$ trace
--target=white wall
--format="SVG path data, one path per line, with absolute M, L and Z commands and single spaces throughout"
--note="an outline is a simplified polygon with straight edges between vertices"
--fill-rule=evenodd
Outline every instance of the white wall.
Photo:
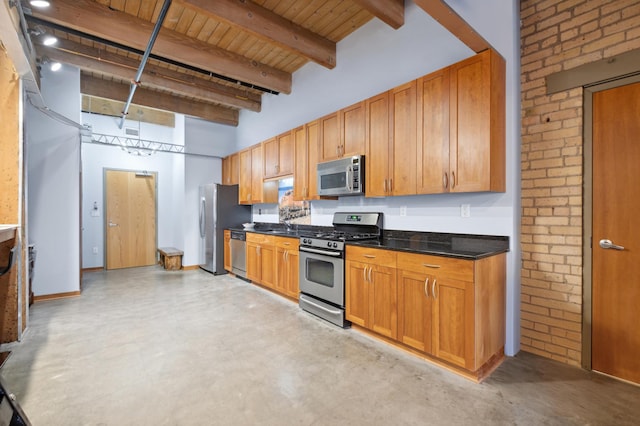
M 157 172 L 157 246 L 168 246 L 183 247 L 184 230 L 182 222 L 184 201 L 184 155 L 157 152 L 149 156 L 138 156 L 129 154 L 116 147 L 91 144 L 82 145 L 83 193 L 82 211 L 83 215 L 83 268 L 104 267 L 105 261 L 104 222 L 104 169 L 112 169 Z M 147 123 L 126 122 L 124 127 L 139 127 L 141 139 L 184 145 L 184 116 L 176 114 L 175 128 Z M 110 135 L 123 135 L 124 131 L 118 127 L 119 118 L 99 115 L 82 113 L 82 123 L 91 125 L 94 133 Z M 98 206 L 99 216 L 90 216 L 95 202 Z M 97 248 L 98 253 L 93 253 L 93 248 Z
M 28 201 L 28 223 L 29 242 L 36 245 L 37 254 L 33 279 L 33 291 L 35 296 L 79 291 L 80 257 L 79 249 L 80 233 L 80 143 L 79 130 L 54 120 L 33 107 L 27 104 L 25 120 L 27 143 Z M 42 71 L 41 92 L 47 106 L 53 110 L 76 122 L 80 122 L 80 72 L 75 68 L 65 66 L 55 74 L 44 67 Z
M 232 126 L 219 124 L 206 121 L 197 118 L 185 117 L 185 130 L 186 152 L 197 154 L 203 154 L 211 156 L 224 157 L 237 151 L 236 136 L 236 128 Z
M 507 331 L 505 352 L 511 356 L 519 350 L 520 251 L 519 246 L 520 185 L 519 84 L 519 17 L 518 2 L 514 0 L 491 0 L 480 2 L 449 0 L 449 4 L 506 58 L 507 71 L 506 86 L 506 120 L 507 192 L 502 194 L 447 194 L 370 199 L 363 197 L 344 197 L 336 201 L 312 201 L 312 223 L 316 225 L 330 225 L 333 212 L 337 210 L 382 211 L 385 215 L 384 227 L 388 229 L 499 235 L 509 236 L 511 249 L 507 262 Z M 405 25 L 395 31 L 375 18 L 337 45 L 337 67 L 330 71 L 310 62 L 294 74 L 292 95 L 263 96 L 262 113 L 241 111 L 237 139 L 239 148 L 246 147 L 321 116 L 471 56 L 473 52 L 443 28 L 412 2 L 406 1 Z M 277 222 L 277 215 L 273 205 L 258 205 L 253 208 L 254 221 Z M 471 204 L 471 218 L 461 218 L 460 204 Z M 407 206 L 407 216 L 400 216 L 400 207 Z

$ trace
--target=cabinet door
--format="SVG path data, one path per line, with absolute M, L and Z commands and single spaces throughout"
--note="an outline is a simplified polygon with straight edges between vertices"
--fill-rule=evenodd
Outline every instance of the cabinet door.
M 450 179 L 449 174 L 449 70 L 445 69 L 426 76 L 418 80 L 418 137 L 417 156 L 418 160 L 417 167 L 417 193 L 426 194 L 448 192 Z
M 226 185 L 230 185 L 231 183 L 231 157 L 229 156 L 222 159 L 222 183 Z
M 275 288 L 276 270 L 276 258 L 275 247 L 272 245 L 260 245 L 261 269 L 261 283 L 265 286 L 271 288 Z
M 317 165 L 319 161 L 319 150 L 320 130 L 319 121 L 314 121 L 305 125 L 307 142 L 307 163 L 308 175 L 306 197 L 307 200 L 314 200 L 319 199 L 317 188 Z
M 258 244 L 247 242 L 246 245 L 246 265 L 247 279 L 257 283 L 261 282 L 261 275 L 260 248 Z
M 363 154 L 365 150 L 365 102 L 360 102 L 340 111 L 341 141 L 339 151 L 339 156 L 344 157 Z
M 367 327 L 379 334 L 394 339 L 397 337 L 397 290 L 396 269 L 370 264 L 367 275 L 369 291 L 369 319 Z
M 252 152 L 250 148 L 239 152 L 239 204 L 251 204 L 252 196 L 252 182 L 253 184 L 252 175 Z
M 239 184 L 239 155 L 236 153 L 229 156 L 230 170 L 230 180 L 229 184 L 232 185 Z
M 388 191 L 389 149 L 389 103 L 388 92 L 366 100 L 366 140 L 367 138 L 365 165 L 365 181 L 366 179 L 365 192 L 366 196 L 386 196 Z
M 294 144 L 292 136 L 292 132 L 288 132 L 277 137 L 278 145 L 278 163 L 277 172 L 279 176 L 289 175 L 293 173 L 293 149 Z
M 288 250 L 286 255 L 288 275 L 286 282 L 285 294 L 297 300 L 299 297 L 299 252 L 296 250 Z
M 231 265 L 230 244 L 230 231 L 228 230 L 224 230 L 224 269 L 228 271 L 231 271 Z
M 397 272 L 398 278 L 398 340 L 403 343 L 418 350 L 428 353 L 432 353 L 432 318 L 433 314 L 432 303 L 430 295 L 433 278 L 423 273 L 403 270 L 399 268 Z
M 301 126 L 292 131 L 295 161 L 294 162 L 294 179 L 293 196 L 295 201 L 301 201 L 306 199 L 308 184 L 308 165 L 307 160 L 308 156 L 307 147 L 307 140 L 305 127 Z
M 278 163 L 279 157 L 278 142 L 276 138 L 273 138 L 262 143 L 263 155 L 263 166 L 264 178 L 269 178 L 278 176 L 278 169 L 279 165 Z
M 393 89 L 389 93 L 389 108 L 391 144 L 390 159 L 391 166 L 389 174 L 388 191 L 391 195 L 416 195 L 417 179 L 417 111 L 416 80 L 408 83 Z
M 320 162 L 332 160 L 340 157 L 341 142 L 340 141 L 340 133 L 339 116 L 338 111 L 334 113 L 319 119 L 320 131 L 320 144 L 319 148 L 320 158 Z
M 365 274 L 365 267 L 369 266 L 363 263 L 346 260 L 346 267 L 345 299 L 346 311 L 346 318 L 353 323 L 364 327 L 367 325 L 369 312 L 369 289 Z
M 473 371 L 474 361 L 474 338 L 475 334 L 474 323 L 474 300 L 473 283 L 448 278 L 440 276 L 437 280 L 433 297 L 434 303 L 433 354 L 439 358 Z
M 286 289 L 287 285 L 286 282 L 288 278 L 288 266 L 286 256 L 286 248 L 280 247 L 276 247 L 275 252 L 275 272 L 274 289 L 282 294 L 286 294 Z
M 262 147 L 260 144 L 251 148 L 251 204 L 259 203 L 262 202 L 263 182 L 263 176 Z

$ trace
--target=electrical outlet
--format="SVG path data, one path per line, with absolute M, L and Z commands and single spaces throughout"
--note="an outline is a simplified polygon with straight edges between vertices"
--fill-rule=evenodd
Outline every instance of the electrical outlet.
M 100 214 L 98 210 L 91 210 L 90 215 L 92 217 L 99 217 L 100 215 Z
M 400 209 L 400 216 L 406 216 L 407 214 L 407 207 L 405 206 L 401 206 Z
M 468 204 L 462 204 L 460 210 L 461 217 L 470 217 L 471 213 L 470 210 L 470 205 Z
M 93 254 L 98 254 L 98 247 L 93 247 L 92 252 L 93 250 Z

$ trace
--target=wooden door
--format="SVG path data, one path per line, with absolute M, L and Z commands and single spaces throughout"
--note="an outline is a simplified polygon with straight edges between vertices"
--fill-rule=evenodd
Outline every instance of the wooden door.
M 152 174 L 127 171 L 106 170 L 105 177 L 106 211 L 105 217 L 106 249 L 106 269 L 114 269 L 154 265 L 156 261 L 156 174 Z
M 305 125 L 307 142 L 307 162 L 308 174 L 306 200 L 319 199 L 317 188 L 317 165 L 319 161 L 319 143 L 320 133 L 318 120 Z
M 285 294 L 297 300 L 299 297 L 299 252 L 296 250 L 287 250 L 286 261 L 287 259 L 287 271 L 288 271 L 285 289 Z
M 293 194 L 294 200 L 299 201 L 305 200 L 307 192 L 308 182 L 307 144 L 306 131 L 305 127 L 301 126 L 292 131 L 294 154 L 295 158 L 294 165 L 294 173 Z
M 640 229 L 637 225 L 637 213 L 640 206 L 640 182 L 638 176 L 638 160 L 640 156 L 640 145 L 637 138 L 640 133 L 640 83 L 625 86 L 594 93 L 593 98 L 593 209 L 592 256 L 592 369 L 640 384 L 640 332 L 638 328 L 638 305 L 640 301 Z M 609 240 L 625 249 L 604 248 L 600 246 L 601 240 Z
M 338 112 L 334 113 L 319 119 L 320 131 L 319 151 L 320 157 L 320 163 L 334 159 L 339 158 L 340 146 L 341 145 L 340 138 L 340 129 Z
M 260 246 L 256 243 L 246 241 L 246 269 L 247 279 L 259 283 L 261 280 Z
M 278 145 L 278 141 L 275 137 L 262 143 L 263 154 L 264 168 L 264 178 L 269 178 L 273 177 L 278 176 L 278 162 L 279 156 Z
M 417 169 L 417 104 L 416 93 L 417 81 L 413 81 L 393 89 L 389 93 L 389 107 L 391 147 L 389 161 L 392 166 L 390 168 L 389 193 L 393 195 L 416 195 L 417 179 L 416 175 Z
M 259 203 L 262 202 L 263 182 L 263 168 L 262 157 L 263 155 L 262 146 L 259 144 L 251 148 L 251 198 L 251 204 Z
M 346 261 L 345 305 L 346 315 L 346 319 L 357 325 L 364 327 L 367 325 L 369 312 L 369 291 L 365 268 L 368 269 L 368 265 L 360 262 L 350 261 Z
M 230 160 L 229 162 L 230 164 L 230 180 L 229 184 L 232 185 L 239 184 L 239 155 L 236 153 L 229 156 Z
M 441 276 L 437 276 L 432 296 L 434 301 L 433 354 L 439 358 L 468 369 L 473 370 L 474 356 L 474 300 L 473 283 L 461 281 Z
M 261 284 L 267 287 L 272 288 L 276 288 L 276 281 L 275 247 L 270 244 L 261 244 L 260 247 L 259 253 L 261 265 Z
M 421 78 L 418 82 L 418 110 L 417 181 L 417 194 L 427 194 L 448 192 L 449 188 L 449 70 L 445 69 Z
M 250 148 L 239 152 L 239 204 L 251 204 L 252 178 L 252 152 Z
M 397 290 L 396 269 L 379 265 L 371 264 L 369 267 L 371 271 L 368 285 L 369 289 L 369 297 L 370 303 L 369 310 L 369 323 L 368 328 L 384 336 L 394 339 L 397 337 Z
M 231 264 L 230 239 L 231 241 L 230 234 L 230 230 L 224 230 L 224 269 L 230 272 L 231 272 L 232 268 Z
M 407 345 L 416 349 L 427 353 L 431 353 L 432 343 L 432 299 L 429 297 L 431 289 L 430 285 L 433 281 L 433 277 L 426 275 L 427 274 L 398 269 L 398 340 Z
M 279 293 L 286 294 L 287 283 L 286 282 L 288 278 L 288 268 L 287 259 L 286 255 L 287 249 L 283 247 L 277 246 L 275 250 L 275 274 L 274 287 Z
M 277 137 L 278 145 L 278 175 L 281 176 L 289 175 L 293 173 L 293 146 L 294 144 L 291 131 Z
M 367 142 L 365 164 L 365 192 L 366 196 L 372 196 L 376 197 L 388 195 L 389 159 L 389 97 L 387 91 L 383 94 L 370 98 L 366 102 L 366 136 Z
M 344 157 L 363 154 L 365 150 L 365 102 L 360 102 L 340 111 L 341 139 L 341 143 L 339 152 L 341 157 Z

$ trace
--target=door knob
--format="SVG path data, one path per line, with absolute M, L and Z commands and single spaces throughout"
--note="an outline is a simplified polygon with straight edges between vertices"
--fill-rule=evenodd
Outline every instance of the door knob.
M 111 221 L 109 221 L 109 227 L 115 227 L 119 225 L 115 223 L 114 223 Z
M 626 249 L 622 246 L 617 245 L 612 243 L 612 241 L 607 239 L 603 239 L 599 241 L 599 243 L 600 247 L 606 249 L 623 250 Z

